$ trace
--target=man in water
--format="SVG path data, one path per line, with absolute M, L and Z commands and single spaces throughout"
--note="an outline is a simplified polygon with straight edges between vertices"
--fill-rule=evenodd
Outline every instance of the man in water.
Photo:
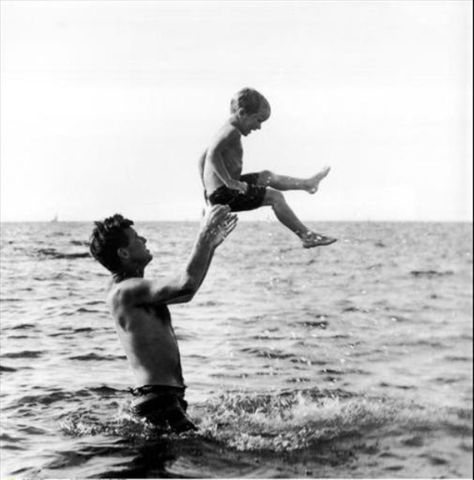
M 107 299 L 120 338 L 136 380 L 136 387 L 130 390 L 134 396 L 131 407 L 134 414 L 149 421 L 158 427 L 179 432 L 196 428 L 186 414 L 187 403 L 184 399 L 185 384 L 183 380 L 179 349 L 171 321 L 168 305 L 190 301 L 204 280 L 215 250 L 236 226 L 237 219 L 228 206 L 219 205 L 209 208 L 204 216 L 192 251 L 184 270 L 176 276 L 163 281 L 144 280 L 144 269 L 153 258 L 146 246 L 146 239 L 138 235 L 132 226 L 133 222 L 118 214 L 96 223 L 91 237 L 90 248 L 93 257 L 111 272 L 113 276 Z

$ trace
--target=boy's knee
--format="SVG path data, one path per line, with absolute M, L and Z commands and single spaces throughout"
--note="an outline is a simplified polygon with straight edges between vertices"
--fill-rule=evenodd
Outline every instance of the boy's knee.
M 259 173 L 258 181 L 260 185 L 267 186 L 268 186 L 270 182 L 273 175 L 273 173 L 272 172 L 268 170 L 264 170 Z
M 280 191 L 271 189 L 272 190 L 267 190 L 268 195 L 269 193 L 269 198 L 271 205 L 276 206 L 280 205 L 286 202 L 283 194 Z

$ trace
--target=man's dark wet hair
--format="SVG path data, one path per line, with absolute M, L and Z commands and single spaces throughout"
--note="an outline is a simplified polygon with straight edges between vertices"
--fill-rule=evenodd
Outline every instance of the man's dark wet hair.
M 101 221 L 94 222 L 95 226 L 90 238 L 90 251 L 93 257 L 106 268 L 114 274 L 120 269 L 121 263 L 117 251 L 119 248 L 128 246 L 128 238 L 125 232 L 126 229 L 135 223 L 119 214 L 116 214 Z
M 248 114 L 253 114 L 258 113 L 261 107 L 266 106 L 270 109 L 269 103 L 265 97 L 260 93 L 256 90 L 252 88 L 243 88 L 236 93 L 231 100 L 231 104 L 230 107 L 231 113 L 236 113 L 240 107 Z

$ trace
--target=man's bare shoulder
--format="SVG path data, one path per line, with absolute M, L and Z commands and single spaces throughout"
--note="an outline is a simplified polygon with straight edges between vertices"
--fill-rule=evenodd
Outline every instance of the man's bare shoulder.
M 150 282 L 142 278 L 131 278 L 112 285 L 109 291 L 107 299 L 110 306 L 114 309 L 128 307 L 138 304 L 143 304 L 150 301 Z

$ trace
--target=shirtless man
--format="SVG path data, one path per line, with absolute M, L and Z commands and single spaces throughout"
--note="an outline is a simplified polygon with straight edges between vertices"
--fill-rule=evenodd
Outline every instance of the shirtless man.
M 278 220 L 299 237 L 304 248 L 309 248 L 333 244 L 336 239 L 312 231 L 299 220 L 287 203 L 281 191 L 292 190 L 302 190 L 312 194 L 316 193 L 322 179 L 326 177 L 330 169 L 326 167 L 316 174 L 308 178 L 297 178 L 277 174 L 267 170 L 260 172 L 242 175 L 242 165 L 243 151 L 241 137 L 249 135 L 253 130 L 259 130 L 261 126 L 270 116 L 270 105 L 263 95 L 251 88 L 244 88 L 235 94 L 231 101 L 231 114 L 200 159 L 199 168 L 206 200 L 210 205 L 220 204 L 229 205 L 233 212 L 257 209 L 263 206 L 271 206 Z
M 236 226 L 237 219 L 227 206 L 215 206 L 208 209 L 202 220 L 200 229 L 189 259 L 183 271 L 176 276 L 162 281 L 144 280 L 144 269 L 153 258 L 146 246 L 146 239 L 138 235 L 132 226 L 133 222 L 117 214 L 95 224 L 90 243 L 92 256 L 113 274 L 107 301 L 114 319 L 117 331 L 136 380 L 136 387 L 130 390 L 134 396 L 131 407 L 133 413 L 160 428 L 179 432 L 196 428 L 186 414 L 187 403 L 184 399 L 185 386 L 183 378 L 178 344 L 172 325 L 168 305 L 191 301 L 205 278 L 215 250 Z

